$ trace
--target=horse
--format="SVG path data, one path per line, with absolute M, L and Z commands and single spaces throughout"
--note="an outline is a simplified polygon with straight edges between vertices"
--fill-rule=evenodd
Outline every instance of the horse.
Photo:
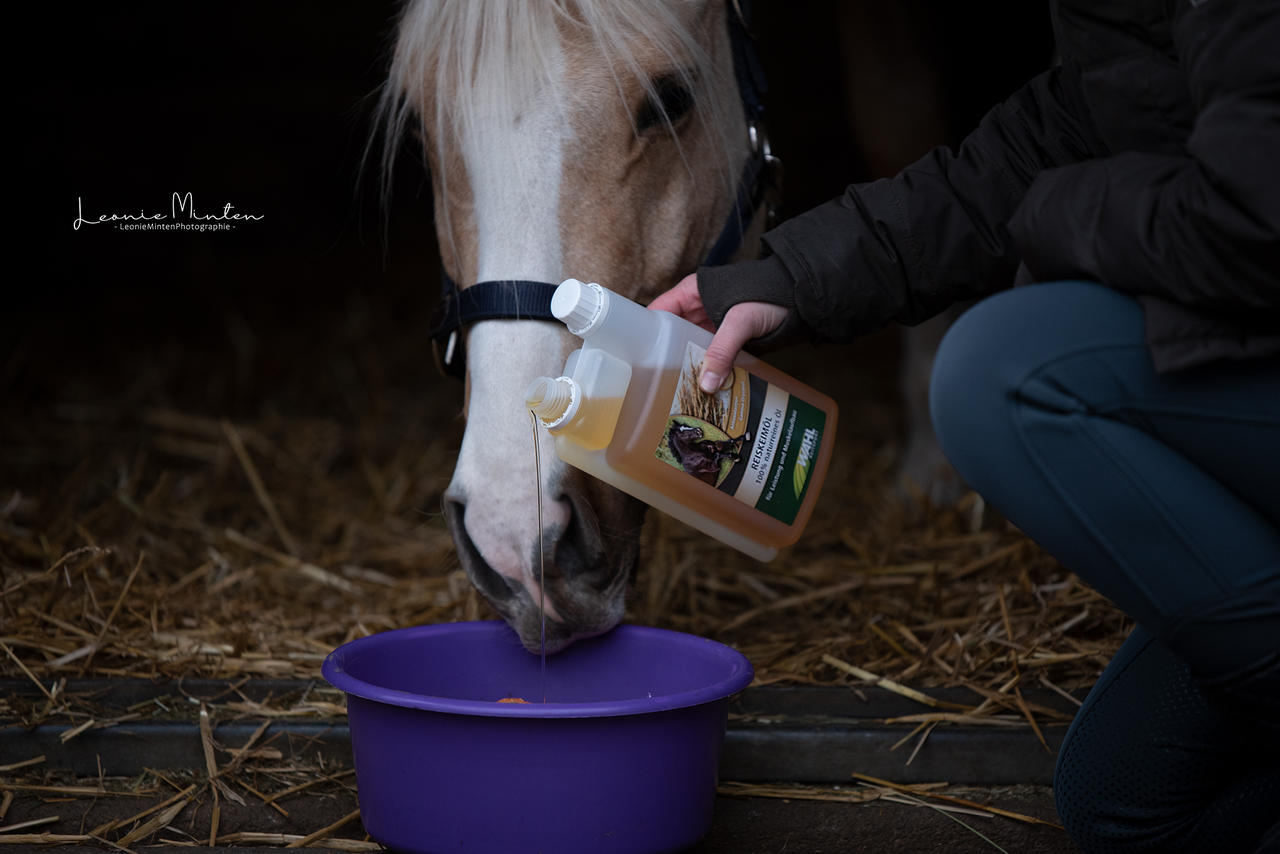
M 464 436 L 443 504 L 462 565 L 470 579 L 530 650 L 555 651 L 580 638 L 603 633 L 622 621 L 629 583 L 636 572 L 644 504 L 560 462 L 544 429 L 536 429 L 541 471 L 534 476 L 534 429 L 521 401 L 533 377 L 559 374 L 569 353 L 582 343 L 545 312 L 546 289 L 570 276 L 601 283 L 623 295 L 644 303 L 710 258 L 754 257 L 766 214 L 756 184 L 771 160 L 753 115 L 759 98 L 749 92 L 755 60 L 744 52 L 742 7 L 731 0 L 411 0 L 401 13 L 379 112 L 385 135 L 384 180 L 402 138 L 417 135 L 430 176 L 445 288 L 441 358 L 456 370 L 465 351 Z M 539 600 L 545 595 L 545 638 L 540 631 Z
M 399 19 L 378 119 L 386 137 L 382 166 L 386 185 L 399 144 L 407 134 L 419 139 L 432 190 L 444 290 L 433 336 L 446 370 L 463 376 L 466 429 L 443 504 L 460 562 L 474 584 L 530 650 L 556 651 L 577 639 L 605 632 L 622 620 L 629 584 L 637 569 L 644 504 L 560 462 L 544 429 L 533 426 L 521 403 L 531 378 L 559 373 L 569 353 L 581 343 L 548 313 L 550 290 L 566 277 L 598 282 L 643 304 L 701 265 L 757 256 L 760 234 L 771 219 L 779 169 L 763 130 L 761 77 L 747 31 L 747 0 L 409 0 Z M 917 414 L 914 432 L 928 428 L 928 417 Z M 535 440 L 542 469 L 534 476 Z M 538 609 L 545 595 L 545 634 Z

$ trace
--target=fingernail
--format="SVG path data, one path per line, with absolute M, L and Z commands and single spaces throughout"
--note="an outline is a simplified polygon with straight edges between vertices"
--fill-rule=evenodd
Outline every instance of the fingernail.
M 712 393 L 718 391 L 723 379 L 723 375 L 710 371 L 704 370 L 700 372 L 699 385 L 703 392 Z

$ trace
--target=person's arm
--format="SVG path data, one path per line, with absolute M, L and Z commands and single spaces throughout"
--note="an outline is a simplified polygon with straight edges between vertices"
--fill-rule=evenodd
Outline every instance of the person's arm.
M 699 291 L 710 319 L 717 324 L 731 305 L 745 300 L 784 305 L 817 341 L 844 342 L 894 322 L 911 325 L 931 317 L 955 302 L 988 294 L 1011 284 L 1019 259 L 1006 225 L 1037 174 L 1043 170 L 1094 156 L 1103 149 L 1081 105 L 1075 79 L 1067 69 L 1055 68 L 1032 80 L 1009 99 L 989 112 L 956 152 L 940 146 L 895 177 L 851 186 L 840 197 L 788 220 L 763 237 L 769 256 L 760 261 L 698 270 Z
M 1131 152 L 1048 170 L 1036 178 L 1010 227 L 1028 267 L 1040 280 L 1083 276 L 1131 293 L 1152 295 L 1197 308 L 1230 312 L 1276 312 L 1280 307 L 1280 5 L 1271 0 L 1234 0 L 1230 2 L 1182 3 L 1175 23 L 1174 39 L 1197 112 L 1184 152 L 1167 156 Z
M 764 235 L 764 259 L 702 269 L 654 301 L 651 307 L 674 312 L 716 331 L 716 341 L 704 364 L 710 374 L 725 372 L 742 343 L 753 338 L 772 341 L 802 334 L 820 341 L 844 342 L 894 321 L 910 325 L 925 320 L 955 302 L 988 293 L 1010 284 L 1018 261 L 1004 224 L 1040 170 L 1091 156 L 1100 146 L 1090 127 L 1082 123 L 1075 81 L 1058 68 L 1033 80 L 984 118 L 957 151 L 939 147 L 894 178 L 850 186 L 842 196 L 789 220 Z

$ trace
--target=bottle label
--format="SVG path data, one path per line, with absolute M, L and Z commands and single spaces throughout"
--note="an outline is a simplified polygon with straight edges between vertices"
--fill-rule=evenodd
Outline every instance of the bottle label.
M 786 524 L 794 522 L 804 498 L 823 437 L 825 412 L 737 366 L 720 391 L 709 395 L 700 390 L 697 380 L 705 349 L 689 341 L 666 427 L 654 456 Z

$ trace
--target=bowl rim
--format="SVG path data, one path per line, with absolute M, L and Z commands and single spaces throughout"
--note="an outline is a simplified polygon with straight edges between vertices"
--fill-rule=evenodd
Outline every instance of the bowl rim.
M 322 675 L 332 685 L 347 694 L 371 701 L 407 708 L 469 716 L 529 718 L 567 718 L 612 717 L 645 714 L 693 707 L 729 697 L 745 688 L 754 678 L 753 667 L 744 655 L 726 644 L 700 636 L 667 629 L 623 623 L 609 631 L 658 637 L 679 638 L 685 643 L 699 643 L 728 666 L 726 675 L 715 682 L 692 690 L 652 697 L 592 702 L 560 703 L 504 703 L 419 694 L 374 684 L 352 675 L 343 665 L 347 658 L 400 638 L 464 632 L 489 633 L 506 631 L 515 634 L 502 620 L 481 620 L 431 624 L 383 631 L 344 643 L 330 652 L 322 663 Z

